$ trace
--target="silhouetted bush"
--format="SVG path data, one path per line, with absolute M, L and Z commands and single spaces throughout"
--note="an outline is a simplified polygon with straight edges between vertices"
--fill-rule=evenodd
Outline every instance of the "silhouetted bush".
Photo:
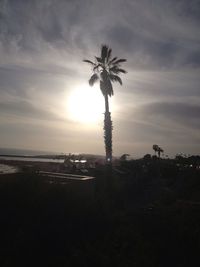
M 118 172 L 112 171 L 112 191 L 109 195 L 106 190 L 106 178 L 108 174 L 104 168 L 96 169 L 96 191 L 95 198 L 79 197 L 75 186 L 68 190 L 68 185 L 52 184 L 46 183 L 44 179 L 33 173 L 1 176 L 0 185 L 0 210 L 1 214 L 0 227 L 0 246 L 1 250 L 0 261 L 1 266 L 102 266 L 198 266 L 199 262 L 200 216 L 198 201 L 200 188 L 199 171 L 195 169 L 181 169 L 173 161 L 167 160 L 143 160 L 123 162 Z

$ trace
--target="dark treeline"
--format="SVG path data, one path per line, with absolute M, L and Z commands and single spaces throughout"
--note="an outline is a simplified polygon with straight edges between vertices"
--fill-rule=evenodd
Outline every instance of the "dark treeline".
M 93 194 L 81 194 L 77 185 L 50 184 L 34 173 L 21 173 L 1 176 L 0 185 L 0 194 L 1 198 L 0 205 L 1 218 L 0 223 L 0 245 L 1 251 L 0 266 L 118 266 L 199 266 L 200 232 L 200 170 L 196 167 L 192 167 L 179 159 L 172 160 L 153 158 L 147 156 L 140 160 L 122 161 L 118 167 L 111 170 L 101 166 L 95 170 L 95 186 Z

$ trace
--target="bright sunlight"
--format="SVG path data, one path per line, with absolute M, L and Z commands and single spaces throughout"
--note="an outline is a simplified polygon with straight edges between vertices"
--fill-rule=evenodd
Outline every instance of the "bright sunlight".
M 78 87 L 71 91 L 70 95 L 68 97 L 67 109 L 68 115 L 71 120 L 83 123 L 90 124 L 96 123 L 98 121 L 102 121 L 103 117 L 102 115 L 104 112 L 104 99 L 98 85 L 92 87 L 85 85 L 82 86 Z

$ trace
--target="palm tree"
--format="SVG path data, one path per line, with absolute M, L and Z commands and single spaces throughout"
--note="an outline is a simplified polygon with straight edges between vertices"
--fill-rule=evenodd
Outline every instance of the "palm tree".
M 123 154 L 120 158 L 121 161 L 127 161 L 127 158 L 131 155 L 127 154 Z
M 153 147 L 152 147 L 155 152 L 155 156 L 157 151 L 158 153 L 158 150 L 159 146 L 156 144 L 154 144 Z
M 109 110 L 109 102 L 108 97 L 110 97 L 114 94 L 113 89 L 112 82 L 118 82 L 122 86 L 122 80 L 118 75 L 121 73 L 126 73 L 126 71 L 120 67 L 120 63 L 126 62 L 126 59 L 119 59 L 116 57 L 112 58 L 112 49 L 106 45 L 102 45 L 101 50 L 101 57 L 95 57 L 95 61 L 93 62 L 89 60 L 83 60 L 84 62 L 89 63 L 92 67 L 93 74 L 89 80 L 89 85 L 92 86 L 98 81 L 100 81 L 100 89 L 104 97 L 105 101 L 105 111 L 104 116 L 105 114 L 104 123 L 104 138 L 106 154 L 106 162 L 111 164 L 112 160 L 112 130 L 113 128 L 111 118 L 111 114 Z
M 165 152 L 164 151 L 161 147 L 157 146 L 159 145 L 154 144 L 153 147 L 152 147 L 155 152 L 155 156 L 157 151 L 158 152 L 158 156 L 160 159 L 160 154 Z
M 161 147 L 158 147 L 158 151 L 157 149 L 158 153 L 159 158 L 160 158 L 160 154 L 165 152 L 164 151 Z

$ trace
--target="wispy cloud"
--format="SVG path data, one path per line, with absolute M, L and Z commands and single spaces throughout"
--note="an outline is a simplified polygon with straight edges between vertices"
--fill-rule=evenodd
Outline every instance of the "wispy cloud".
M 200 100 L 199 84 L 200 50 L 199 23 L 200 3 L 194 0 L 186 1 L 159 0 L 155 1 L 107 0 L 99 1 L 81 0 L 67 1 L 63 0 L 23 1 L 1 0 L 0 5 L 0 80 L 1 114 L 14 115 L 20 117 L 29 122 L 29 129 L 40 129 L 35 124 L 38 119 L 38 126 L 41 121 L 47 121 L 46 128 L 49 121 L 55 122 L 65 120 L 65 104 L 67 95 L 74 86 L 88 80 L 91 71 L 81 62 L 83 58 L 90 58 L 99 53 L 100 44 L 105 43 L 113 47 L 113 53 L 129 60 L 126 65 L 128 73 L 124 78 L 123 88 L 116 86 L 114 100 L 116 107 L 113 114 L 115 126 L 114 136 L 116 143 L 115 154 L 123 153 L 127 148 L 129 153 L 142 154 L 155 139 L 164 142 L 164 136 L 170 151 L 175 151 L 169 146 L 178 139 L 190 143 L 188 150 L 193 150 L 198 141 L 197 132 L 199 125 L 198 120 Z M 82 133 L 78 134 L 76 126 L 66 119 L 66 127 L 61 123 L 60 132 L 63 129 L 76 132 L 75 137 L 70 137 L 63 147 L 77 147 L 77 142 L 82 150 L 91 151 L 90 142 L 81 146 Z M 19 137 L 18 125 L 14 123 L 5 126 L 4 130 L 11 134 L 11 130 Z M 5 136 L 0 146 L 8 145 L 12 139 Z M 98 151 L 101 151 L 101 139 L 95 145 Z M 34 121 L 31 128 L 30 121 L 31 117 Z M 59 143 L 59 136 L 53 140 Z M 57 134 L 52 127 L 50 132 Z

